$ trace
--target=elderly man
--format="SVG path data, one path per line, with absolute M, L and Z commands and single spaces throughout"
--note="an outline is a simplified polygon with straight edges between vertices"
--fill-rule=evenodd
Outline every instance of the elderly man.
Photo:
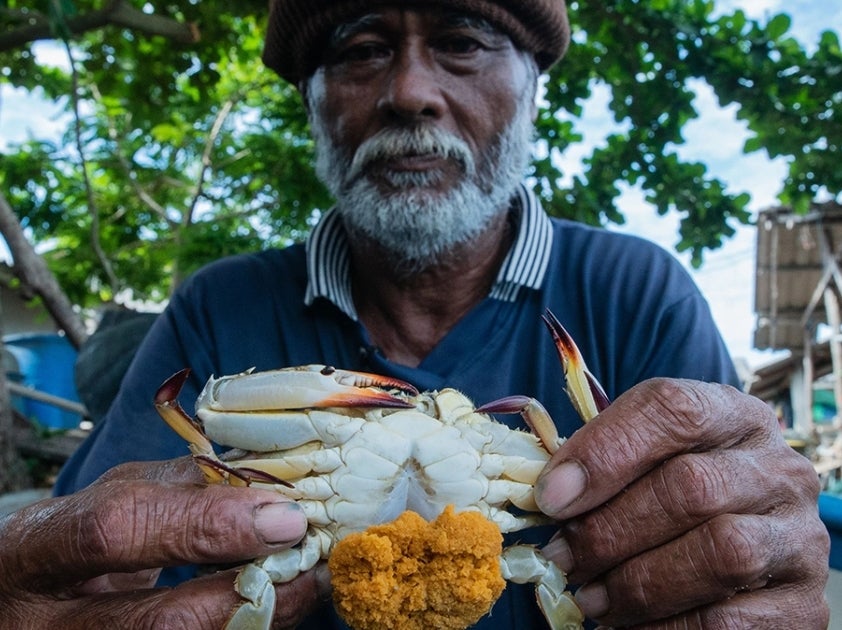
M 152 465 L 122 462 L 178 457 L 186 447 L 156 416 L 150 401 L 163 378 L 188 365 L 194 371 L 181 400 L 193 399 L 208 375 L 320 362 L 396 376 L 427 390 L 455 386 L 482 403 L 514 392 L 543 400 L 565 435 L 580 425 L 563 393 L 561 368 L 539 320 L 544 308 L 552 309 L 579 342 L 593 371 L 616 402 L 561 447 L 540 478 L 535 492 L 541 509 L 559 522 L 544 553 L 569 573 L 584 613 L 601 623 L 652 628 L 825 627 L 829 616 L 822 592 L 827 575 L 828 537 L 816 514 L 817 479 L 808 462 L 786 447 L 766 406 L 726 385 L 736 377 L 703 298 L 671 257 L 643 241 L 548 218 L 522 180 L 528 162 L 537 79 L 566 49 L 569 33 L 563 0 L 276 0 L 272 6 L 264 60 L 304 96 L 318 150 L 316 168 L 337 199 L 304 246 L 225 259 L 199 272 L 180 288 L 142 347 L 107 418 L 64 471 L 58 487 L 69 494 L 20 513 L 3 524 L 0 548 L 0 604 L 5 622 L 26 628 L 68 623 L 74 627 L 218 627 L 236 601 L 229 571 L 193 579 L 172 590 L 150 589 L 161 567 L 182 563 L 235 563 L 285 548 L 300 539 L 306 525 L 297 505 L 266 491 L 205 486 L 187 458 Z M 324 596 L 322 566 L 279 588 L 278 624 L 338 625 Z M 542 622 L 530 594 L 510 586 L 482 627 L 539 627 Z

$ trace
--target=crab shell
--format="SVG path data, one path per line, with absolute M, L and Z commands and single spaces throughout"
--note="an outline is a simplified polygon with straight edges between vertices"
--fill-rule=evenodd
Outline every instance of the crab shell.
M 468 398 L 454 389 L 419 393 L 410 385 L 394 379 L 314 365 L 263 372 L 251 372 L 209 379 L 196 403 L 196 421 L 183 412 L 176 398 L 188 371 L 174 375 L 159 390 L 155 403 L 163 418 L 187 440 L 208 481 L 267 486 L 300 503 L 308 519 L 308 530 L 301 544 L 247 566 L 238 576 L 237 589 L 246 601 L 230 619 L 228 628 L 270 627 L 274 601 L 274 583 L 287 582 L 329 556 L 335 544 L 350 533 L 393 520 L 409 509 L 432 521 L 450 504 L 458 511 L 477 510 L 507 533 L 550 522 L 539 512 L 533 496 L 534 482 L 561 441 L 549 416 L 536 401 L 522 397 L 508 397 L 477 410 Z M 536 582 L 538 601 L 552 628 L 581 628 L 582 614 L 567 591 L 564 574 L 531 546 L 507 547 L 501 559 L 502 577 L 518 582 Z M 522 412 L 535 433 L 510 429 L 483 412 Z M 209 440 L 242 450 L 233 457 L 217 458 Z M 570 386 L 569 353 L 562 358 Z M 561 355 L 558 333 L 548 321 Z M 507 511 L 512 505 L 519 509 L 517 515 Z M 565 332 L 561 339 L 572 344 Z M 586 389 L 592 387 L 583 375 Z

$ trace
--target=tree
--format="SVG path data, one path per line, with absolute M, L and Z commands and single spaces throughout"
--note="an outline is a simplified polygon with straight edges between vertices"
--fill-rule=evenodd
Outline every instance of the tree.
M 574 209 L 573 217 L 593 224 L 624 221 L 616 205 L 619 182 L 641 186 L 660 216 L 674 211 L 681 216 L 678 251 L 690 251 L 694 266 L 702 264 L 704 250 L 721 246 L 724 237 L 733 236 L 735 222 L 749 223 L 748 194 L 727 195 L 724 183 L 707 176 L 705 164 L 682 162 L 674 148 L 683 143 L 682 128 L 697 115 L 689 82 L 695 77 L 711 84 L 722 106 L 735 103 L 752 134 L 745 146 L 745 152 L 764 150 L 772 157 L 785 156 L 790 161 L 790 176 L 780 184 L 779 200 L 804 212 L 821 189 L 837 198 L 842 192 L 842 174 L 835 166 L 842 129 L 842 54 L 837 33 L 824 32 L 812 56 L 788 34 L 792 19 L 781 13 L 763 24 L 747 19 L 742 10 L 713 20 L 711 1 L 651 0 L 621 0 L 605 3 L 570 3 L 572 21 L 577 27 L 575 44 L 564 61 L 554 69 L 547 86 L 550 106 L 541 113 L 541 137 L 564 148 L 576 135 L 561 113 L 581 114 L 581 105 L 596 84 L 609 85 L 612 95 L 610 107 L 620 130 L 608 138 L 606 147 L 597 147 L 585 161 L 586 173 L 567 190 L 551 185 L 557 178 L 549 159 L 539 165 L 545 196 L 553 200 L 550 207 Z
M 227 253 L 281 245 L 301 238 L 330 200 L 311 172 L 312 148 L 298 94 L 260 65 L 265 0 L 247 0 L 233 5 L 216 1 L 43 0 L 27 10 L 17 0 L 7 0 L 0 10 L 2 80 L 65 103 L 73 118 L 61 143 L 34 138 L 0 155 L 0 187 L 32 240 L 37 244 L 72 302 L 81 308 L 130 296 L 162 301 L 173 286 L 198 266 Z M 842 189 L 842 177 L 832 157 L 839 151 L 842 59 L 837 35 L 825 32 L 812 55 L 788 35 L 789 17 L 781 14 L 760 25 L 740 12 L 714 19 L 711 0 L 616 0 L 605 3 L 569 2 L 575 42 L 565 59 L 551 71 L 538 124 L 539 149 L 531 180 L 553 213 L 594 224 L 624 221 L 617 204 L 622 183 L 641 187 L 658 214 L 677 213 L 682 217 L 677 249 L 690 251 L 694 264 L 701 264 L 705 250 L 718 247 L 738 223 L 750 222 L 747 194 L 728 194 L 724 183 L 708 175 L 704 164 L 684 162 L 676 152 L 684 125 L 696 116 L 690 79 L 702 78 L 714 88 L 722 104 L 737 103 L 752 135 L 744 148 L 789 158 L 790 176 L 780 184 L 780 201 L 804 209 L 820 190 L 837 197 Z M 560 186 L 559 156 L 582 141 L 576 124 L 584 103 L 597 85 L 608 86 L 617 130 L 584 160 L 584 171 L 569 187 Z M 30 41 L 36 32 L 64 44 L 71 71 L 46 66 L 33 54 Z
M 70 120 L 61 141 L 35 137 L 0 152 L 0 231 L 12 250 L 17 278 L 38 294 L 77 346 L 86 338 L 79 316 L 88 307 L 134 298 L 161 301 L 192 269 L 225 254 L 283 245 L 302 238 L 330 199 L 311 171 L 312 148 L 298 94 L 262 67 L 259 60 L 267 0 L 202 0 L 3 0 L 0 4 L 0 80 L 65 105 Z M 677 213 L 681 218 L 677 250 L 690 252 L 694 264 L 734 232 L 735 224 L 750 222 L 747 194 L 727 194 L 725 183 L 709 176 L 704 164 L 684 162 L 676 153 L 685 124 L 696 116 L 691 80 L 700 78 L 713 87 L 722 105 L 736 103 L 751 133 L 744 149 L 788 158 L 789 176 L 779 184 L 781 202 L 803 211 L 819 193 L 840 199 L 842 175 L 836 164 L 842 130 L 842 55 L 837 34 L 826 31 L 810 55 L 788 34 L 790 19 L 782 14 L 758 24 L 740 12 L 713 19 L 713 0 L 614 0 L 597 4 L 569 1 L 575 43 L 563 61 L 550 72 L 538 121 L 538 150 L 531 181 L 552 213 L 597 225 L 624 222 L 617 202 L 622 185 L 640 186 L 658 214 Z M 583 173 L 564 186 L 558 158 L 583 141 L 577 126 L 584 104 L 597 86 L 608 87 L 616 130 L 583 161 Z M 67 69 L 47 65 L 33 53 L 33 43 L 47 38 L 64 51 Z M 7 420 L 0 415 L 0 460 L 10 462 Z

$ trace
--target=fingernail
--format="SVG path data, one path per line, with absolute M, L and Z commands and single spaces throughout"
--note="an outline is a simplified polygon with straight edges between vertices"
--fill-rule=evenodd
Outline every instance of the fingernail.
M 269 545 L 294 544 L 305 534 L 307 527 L 307 521 L 303 511 L 298 504 L 292 501 L 265 504 L 257 507 L 254 517 L 254 525 L 256 530 L 265 543 Z
M 576 592 L 574 596 L 578 604 L 585 616 L 593 619 L 605 615 L 609 610 L 609 602 L 605 585 L 599 582 L 594 582 L 583 586 Z
M 541 549 L 542 555 L 553 563 L 566 573 L 572 572 L 574 566 L 574 559 L 568 543 L 564 537 L 556 536 L 546 545 Z
M 584 493 L 587 482 L 587 476 L 585 470 L 577 461 L 567 461 L 549 471 L 537 481 L 535 498 L 541 510 L 549 516 L 556 516 L 575 501 Z

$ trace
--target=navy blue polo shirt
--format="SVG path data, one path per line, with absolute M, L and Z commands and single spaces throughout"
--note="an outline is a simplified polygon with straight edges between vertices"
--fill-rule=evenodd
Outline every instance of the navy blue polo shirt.
M 671 255 L 645 240 L 546 216 L 533 194 L 522 186 L 512 204 L 512 216 L 517 225 L 515 240 L 489 295 L 458 323 L 416 368 L 394 364 L 374 347 L 356 316 L 351 293 L 348 249 L 344 231 L 334 211 L 327 212 L 304 245 L 224 258 L 198 271 L 179 288 L 141 346 L 106 417 L 64 468 L 57 484 L 57 493 L 68 493 L 87 485 L 108 469 L 122 462 L 180 457 L 188 453 L 186 445 L 158 416 L 151 403 L 157 387 L 170 375 L 187 366 L 193 371 L 179 399 L 188 410 L 209 376 L 231 374 L 253 367 L 259 370 L 312 363 L 320 363 L 399 377 L 424 390 L 448 386 L 461 390 L 479 404 L 515 393 L 537 397 L 551 413 L 562 435 L 568 435 L 581 424 L 563 390 L 563 375 L 552 341 L 540 318 L 545 309 L 551 309 L 576 341 L 589 367 L 611 399 L 648 377 L 667 376 L 737 384 L 735 370 L 709 312 L 708 305 L 684 269 Z M 544 627 L 530 588 L 510 584 L 488 617 L 477 626 L 497 629 Z M 308 627 L 327 628 L 334 624 L 332 611 L 326 611 Z M 547 540 L 548 531 L 509 538 Z M 519 416 L 500 417 L 511 426 L 525 427 Z

